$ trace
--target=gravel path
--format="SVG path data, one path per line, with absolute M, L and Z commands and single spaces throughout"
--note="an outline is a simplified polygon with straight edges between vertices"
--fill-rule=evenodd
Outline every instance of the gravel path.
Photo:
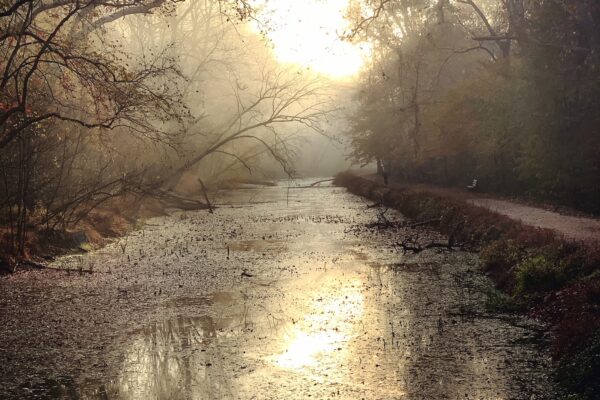
M 474 198 L 467 200 L 472 204 L 489 209 L 500 214 L 502 214 L 531 226 L 549 229 L 559 233 L 567 239 L 581 241 L 600 241 L 600 220 L 596 219 L 564 215 L 540 208 L 523 205 L 508 201 L 489 198 Z
M 457 197 L 477 206 L 485 208 L 534 227 L 550 229 L 564 236 L 567 240 L 582 241 L 600 241 L 600 219 L 587 217 L 573 216 L 547 210 L 543 208 L 520 204 L 512 201 L 496 199 L 483 194 L 475 194 L 451 188 L 446 188 L 430 185 L 421 184 L 409 186 L 411 189 L 422 190 L 444 196 Z M 363 178 L 382 183 L 382 179 L 378 176 L 361 174 Z M 408 187 L 404 184 L 390 183 L 390 187 L 401 189 Z

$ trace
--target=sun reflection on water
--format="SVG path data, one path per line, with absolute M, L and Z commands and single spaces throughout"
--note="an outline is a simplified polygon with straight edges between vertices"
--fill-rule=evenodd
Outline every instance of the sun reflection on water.
M 296 370 L 315 368 L 321 365 L 338 364 L 342 363 L 348 357 L 348 343 L 355 334 L 355 326 L 354 322 L 361 319 L 364 309 L 364 297 L 362 291 L 363 283 L 358 277 L 349 279 L 337 280 L 332 278 L 319 286 L 308 305 L 308 311 L 303 319 L 294 324 L 291 331 L 287 331 L 284 335 L 285 350 L 275 357 L 274 363 L 280 367 Z

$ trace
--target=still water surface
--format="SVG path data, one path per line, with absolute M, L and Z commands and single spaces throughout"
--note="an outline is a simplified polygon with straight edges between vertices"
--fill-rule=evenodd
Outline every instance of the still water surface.
M 539 351 L 540 327 L 524 319 L 488 314 L 482 306 L 489 283 L 479 272 L 475 254 L 435 251 L 404 255 L 393 245 L 406 234 L 433 235 L 404 228 L 384 231 L 366 229 L 365 225 L 376 220 L 378 208 L 368 208 L 365 201 L 336 187 L 287 188 L 287 182 L 275 187 L 252 187 L 219 193 L 217 210 L 213 215 L 205 212 L 178 212 L 148 221 L 145 228 L 85 257 L 67 257 L 55 263 L 57 268 L 94 269 L 91 275 L 54 271 L 20 275 L 0 283 L 5 290 L 2 308 L 27 307 L 28 313 L 4 313 L 0 330 L 8 339 L 2 351 L 3 392 L 7 398 L 128 399 L 550 399 L 547 357 Z M 401 223 L 403 217 L 388 210 L 386 218 Z

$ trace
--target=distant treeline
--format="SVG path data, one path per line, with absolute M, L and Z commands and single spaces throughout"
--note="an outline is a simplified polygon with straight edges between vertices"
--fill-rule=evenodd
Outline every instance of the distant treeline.
M 357 97 L 359 105 L 353 115 L 350 133 L 356 162 L 379 161 L 393 176 L 406 180 L 453 186 L 466 186 L 476 178 L 482 191 L 526 196 L 600 214 L 600 3 L 593 1 L 493 1 L 428 1 L 372 2 L 372 15 L 358 14 L 352 37 L 366 37 L 376 44 L 371 67 L 364 76 Z

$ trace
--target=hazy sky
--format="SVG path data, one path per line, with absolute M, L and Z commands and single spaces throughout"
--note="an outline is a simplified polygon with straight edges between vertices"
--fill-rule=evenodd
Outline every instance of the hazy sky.
M 274 1 L 261 2 L 263 7 L 258 16 L 259 20 L 264 22 L 268 37 L 273 45 L 276 57 L 281 62 L 301 65 L 332 78 L 340 79 L 349 78 L 358 73 L 369 53 L 369 46 L 365 44 L 354 44 L 340 39 L 340 35 L 348 28 L 348 22 L 344 17 L 350 0 L 305 0 L 301 1 L 293 0 L 278 0 Z M 260 25 L 254 24 L 255 29 L 260 29 Z

